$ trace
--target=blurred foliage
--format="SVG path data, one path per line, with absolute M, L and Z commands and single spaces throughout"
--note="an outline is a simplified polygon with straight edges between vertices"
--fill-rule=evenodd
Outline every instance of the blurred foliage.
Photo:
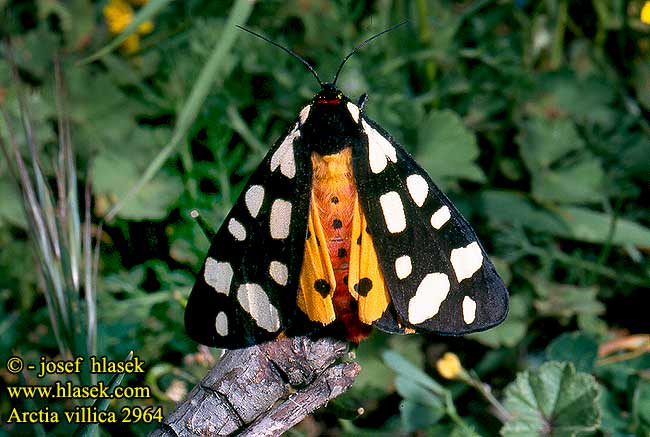
M 215 228 L 219 226 L 254 167 L 319 87 L 304 67 L 275 48 L 234 28 L 240 22 L 291 48 L 310 61 L 324 78 L 331 77 L 345 54 L 360 41 L 406 18 L 409 23 L 367 46 L 348 62 L 337 84 L 350 98 L 369 92 L 368 113 L 414 154 L 473 224 L 511 290 L 512 306 L 507 322 L 493 330 L 460 338 L 390 336 L 376 332 L 356 350 L 363 371 L 352 390 L 337 401 L 337 408 L 321 411 L 298 426 L 292 435 L 399 435 L 417 431 L 424 435 L 650 435 L 650 345 L 630 342 L 632 334 L 648 334 L 646 296 L 650 287 L 648 174 L 650 170 L 650 26 L 639 20 L 644 0 L 514 1 L 369 0 L 212 1 L 118 1 L 131 10 L 123 16 L 109 15 L 116 1 L 1 0 L 0 134 L 31 162 L 28 142 L 22 133 L 18 91 L 22 88 L 45 178 L 54 186 L 59 145 L 53 59 L 58 53 L 67 90 L 66 116 L 69 120 L 80 194 L 87 182 L 92 188 L 91 220 L 97 225 L 111 212 L 102 234 L 97 291 L 97 353 L 121 360 L 131 350 L 146 362 L 147 374 L 126 376 L 124 384 L 154 386 L 154 399 L 112 402 L 115 412 L 123 405 L 163 405 L 166 412 L 203 376 L 219 354 L 190 342 L 183 330 L 183 306 L 209 243 L 189 214 L 195 208 Z M 61 359 L 38 277 L 21 196 L 9 171 L 14 165 L 2 158 L 0 168 L 0 363 L 13 353 L 35 363 L 40 355 Z M 0 433 L 11 435 L 70 435 L 73 427 L 65 424 L 37 427 L 2 423 Z M 437 361 L 447 352 L 455 352 L 464 367 L 460 377 L 448 380 L 435 373 Z M 101 435 L 144 435 L 153 425 L 100 425 Z M 7 59 L 10 40 L 22 85 L 13 80 Z M 30 382 L 1 370 L 0 386 Z M 2 395 L 0 409 L 3 419 L 14 404 Z M 19 402 L 20 408 L 39 408 L 43 401 Z M 70 405 L 53 402 L 48 406 L 60 410 Z

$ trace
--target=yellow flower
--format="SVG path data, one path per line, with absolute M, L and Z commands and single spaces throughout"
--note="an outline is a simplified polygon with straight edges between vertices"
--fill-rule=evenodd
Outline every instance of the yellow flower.
M 147 20 L 140 25 L 137 30 L 138 34 L 142 34 L 141 35 L 150 33 L 153 31 L 154 25 L 152 21 L 148 20 Z
M 104 16 L 109 32 L 114 35 L 121 34 L 134 19 L 134 11 L 131 5 L 125 0 L 109 0 L 103 10 Z M 136 32 L 130 35 L 124 40 L 120 46 L 121 51 L 127 55 L 135 53 L 140 49 L 140 40 L 139 35 L 150 33 L 153 31 L 154 25 L 152 21 L 149 20 L 142 23 L 138 28 Z M 148 0 L 131 0 L 131 3 L 140 5 L 144 4 Z
M 647 0 L 641 10 L 640 19 L 643 23 L 650 24 L 650 0 L 648 2 Z
M 450 352 L 446 352 L 436 363 L 436 368 L 439 373 L 443 377 L 447 379 L 456 379 L 462 374 L 463 368 L 457 355 Z
M 134 12 L 131 6 L 125 0 L 110 0 L 103 9 L 103 13 L 109 32 L 115 35 L 121 33 L 129 24 L 133 20 Z
M 131 34 L 121 43 L 120 48 L 124 54 L 130 55 L 135 53 L 139 50 L 140 46 L 140 37 L 136 34 Z

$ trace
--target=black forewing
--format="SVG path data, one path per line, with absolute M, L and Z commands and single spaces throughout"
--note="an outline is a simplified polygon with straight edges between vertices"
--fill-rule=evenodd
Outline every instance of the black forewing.
M 302 146 L 302 139 L 298 135 L 293 142 L 295 173 L 293 178 L 287 177 L 279 167 L 271 172 L 271 160 L 286 138 L 301 126 L 298 121 L 274 146 L 253 174 L 213 240 L 206 258 L 229 263 L 233 272 L 228 294 L 217 292 L 205 279 L 206 262 L 201 268 L 188 301 L 185 314 L 185 326 L 190 337 L 203 344 L 226 348 L 238 348 L 255 344 L 275 338 L 285 329 L 296 311 L 296 295 L 304 250 L 311 183 L 311 163 L 307 148 Z M 259 284 L 270 302 L 279 314 L 280 328 L 273 332 L 259 326 L 249 312 L 245 311 L 238 299 L 237 291 L 240 285 L 247 283 Z M 282 199 L 291 203 L 291 218 L 288 236 L 284 239 L 273 239 L 270 232 L 270 219 L 272 204 L 277 199 Z M 264 197 L 257 216 L 253 217 L 246 204 L 245 197 L 249 187 L 256 185 L 264 187 Z M 269 274 L 270 261 L 278 261 L 287 266 L 288 276 L 286 285 L 279 285 Z M 239 242 L 227 228 L 232 217 L 240 223 L 246 231 L 246 238 Z M 216 318 L 222 311 L 227 319 L 227 335 L 220 335 L 216 328 Z
M 438 189 L 429 176 L 402 147 L 397 144 L 382 128 L 362 115 L 363 119 L 380 134 L 385 137 L 396 150 L 396 163 L 389 160 L 384 170 L 377 174 L 371 172 L 368 155 L 368 139 L 366 135 L 361 147 L 357 147 L 353 153 L 353 164 L 358 193 L 363 210 L 368 220 L 371 235 L 378 255 L 384 278 L 399 320 L 391 314 L 387 314 L 374 324 L 379 328 L 391 332 L 397 331 L 401 326 L 393 324 L 399 322 L 420 331 L 426 331 L 449 335 L 457 335 L 487 329 L 500 323 L 506 317 L 508 309 L 508 292 L 471 227 L 445 195 Z M 408 305 L 426 274 L 438 272 L 447 274 L 451 289 L 434 317 L 415 325 L 408 322 Z M 464 247 L 473 242 L 477 242 L 483 255 L 483 263 L 479 270 L 471 277 L 458 282 L 449 257 L 453 249 Z M 406 219 L 406 230 L 396 234 L 388 232 L 379 199 L 381 195 L 391 191 L 398 193 L 403 206 Z M 406 178 L 414 173 L 423 177 L 428 186 L 428 193 L 422 206 L 418 206 L 411 197 L 407 188 Z M 407 278 L 398 279 L 395 268 L 395 260 L 402 255 L 410 256 L 412 263 L 412 272 Z M 444 205 L 448 207 L 451 216 L 447 223 L 438 230 L 431 225 L 431 215 Z M 465 324 L 462 311 L 463 300 L 466 295 L 476 302 L 476 314 L 473 323 Z

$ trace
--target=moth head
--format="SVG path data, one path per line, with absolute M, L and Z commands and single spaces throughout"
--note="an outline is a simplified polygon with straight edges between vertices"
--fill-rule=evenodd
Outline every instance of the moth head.
M 342 92 L 336 88 L 336 86 L 331 83 L 323 83 L 320 92 L 313 98 L 313 103 L 319 105 L 337 105 L 342 103 L 344 99 L 344 96 Z

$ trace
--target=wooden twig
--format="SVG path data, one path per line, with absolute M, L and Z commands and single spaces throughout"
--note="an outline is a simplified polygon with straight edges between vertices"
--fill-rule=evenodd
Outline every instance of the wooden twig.
M 305 337 L 283 339 L 244 349 L 228 351 L 211 371 L 165 419 L 158 428 L 151 433 L 151 437 L 227 436 L 231 435 L 252 436 L 277 436 L 294 426 L 306 416 L 350 388 L 361 367 L 355 362 L 336 362 L 347 352 L 347 344 L 331 338 L 312 340 Z

